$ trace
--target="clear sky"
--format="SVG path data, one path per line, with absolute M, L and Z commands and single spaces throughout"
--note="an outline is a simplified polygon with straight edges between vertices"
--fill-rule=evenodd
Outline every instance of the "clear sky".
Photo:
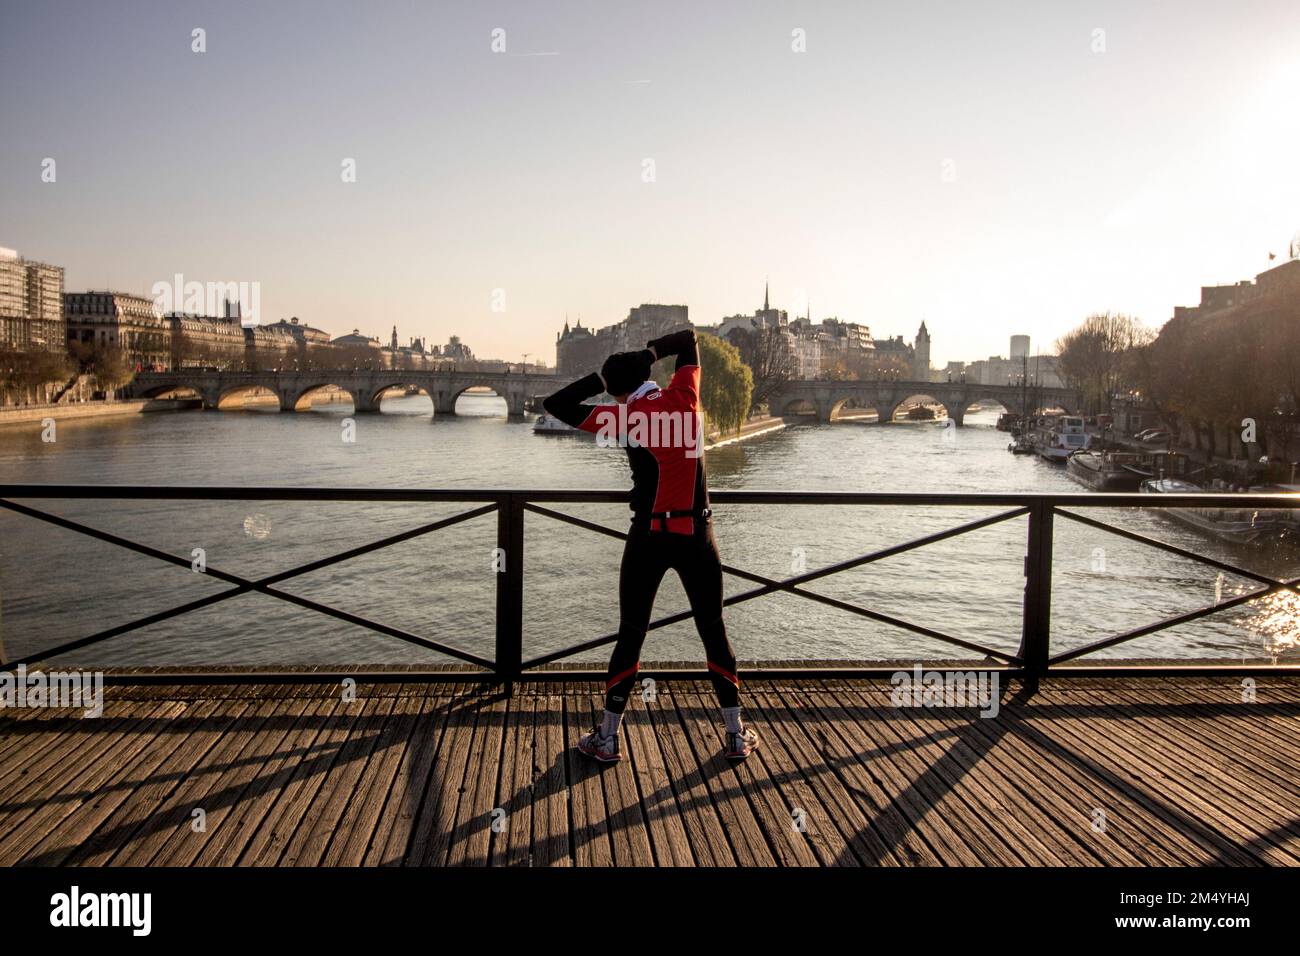
M 876 335 L 913 335 L 923 317 L 933 337 L 933 363 L 1007 353 L 1009 334 L 1027 332 L 1042 349 L 1092 310 L 1124 310 L 1157 327 L 1204 285 L 1252 277 L 1300 231 L 1300 3 L 1290 0 L 1143 2 L 521 2 L 0 1 L 0 245 L 66 267 L 66 288 L 147 292 L 159 279 L 260 282 L 263 317 L 295 316 L 332 332 L 462 337 L 482 357 L 554 356 L 554 335 L 565 319 L 609 325 L 639 302 L 686 303 L 697 325 L 756 308 L 769 278 L 774 306 L 867 323 Z M 193 28 L 205 29 L 207 53 L 191 52 Z M 41 182 L 44 158 L 55 159 L 56 182 Z M 346 158 L 356 160 L 356 183 L 341 181 Z M 505 53 L 491 51 L 496 28 L 505 31 Z

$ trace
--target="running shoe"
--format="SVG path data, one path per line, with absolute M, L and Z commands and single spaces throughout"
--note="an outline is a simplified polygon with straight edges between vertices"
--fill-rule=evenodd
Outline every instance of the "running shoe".
M 740 733 L 726 733 L 726 740 L 725 755 L 727 759 L 735 761 L 743 760 L 759 747 L 760 739 L 757 731 L 749 726 L 745 726 Z
M 602 736 L 599 731 L 599 727 L 593 727 L 591 731 L 580 738 L 577 747 L 580 752 L 598 761 L 605 763 L 619 762 L 622 758 L 619 741 L 619 734 L 616 733 L 608 737 Z

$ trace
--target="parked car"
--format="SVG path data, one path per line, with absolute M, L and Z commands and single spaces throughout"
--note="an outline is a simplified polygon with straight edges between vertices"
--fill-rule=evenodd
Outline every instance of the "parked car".
M 1147 432 L 1145 436 L 1139 440 L 1150 443 L 1155 441 L 1155 443 L 1168 441 L 1172 435 L 1167 430 L 1159 429 L 1152 429 Z

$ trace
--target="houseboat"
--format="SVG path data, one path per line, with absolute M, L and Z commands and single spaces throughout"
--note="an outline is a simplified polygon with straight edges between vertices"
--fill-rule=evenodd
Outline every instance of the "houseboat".
M 1151 474 L 1140 468 L 1142 464 L 1140 455 L 1136 453 L 1105 451 L 1085 451 L 1074 452 L 1066 461 L 1067 474 L 1092 490 L 1102 492 L 1136 491 L 1142 481 Z
M 1033 431 L 1033 439 L 1035 450 L 1039 456 L 1047 460 L 1059 463 L 1065 463 L 1074 452 L 1088 449 L 1091 437 L 1086 433 L 1084 418 L 1066 415 L 1040 416 Z
M 1296 523 L 1296 510 L 1286 508 L 1270 509 L 1228 508 L 1160 508 L 1158 513 L 1224 541 L 1234 544 L 1255 544 L 1287 538 L 1294 539 L 1300 529 Z M 1206 489 L 1184 479 L 1172 478 L 1143 480 L 1140 487 L 1141 493 L 1158 494 L 1217 494 L 1222 492 L 1216 489 Z M 1255 493 L 1275 493 L 1272 486 L 1259 486 L 1249 489 Z

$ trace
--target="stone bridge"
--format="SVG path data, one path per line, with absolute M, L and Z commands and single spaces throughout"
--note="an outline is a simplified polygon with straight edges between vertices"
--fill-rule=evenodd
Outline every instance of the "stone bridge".
M 770 398 L 769 407 L 775 415 L 797 414 L 800 405 L 813 408 L 819 421 L 831 421 L 845 403 L 852 399 L 858 407 L 875 408 L 881 422 L 891 421 L 899 408 L 910 400 L 930 399 L 944 406 L 950 419 L 958 426 L 963 425 L 965 412 L 972 403 L 993 400 L 1009 410 L 1018 409 L 1022 396 L 1021 387 L 1014 385 L 987 385 L 959 382 L 860 381 L 830 381 L 816 380 L 787 382 Z M 1029 391 L 1041 408 L 1059 407 L 1069 413 L 1080 408 L 1078 394 L 1072 389 L 1040 387 Z
M 506 401 L 509 416 L 523 416 L 535 397 L 555 391 L 563 382 L 552 375 L 493 372 L 412 370 L 408 369 L 377 370 L 270 371 L 240 372 L 183 369 L 169 372 L 146 372 L 137 374 L 130 387 L 130 396 L 138 398 L 156 397 L 180 389 L 193 390 L 201 399 L 204 408 L 219 408 L 244 393 L 261 387 L 276 395 L 282 412 L 310 408 L 312 394 L 332 385 L 350 394 L 357 413 L 379 412 L 382 393 L 396 387 L 416 386 L 428 394 L 433 401 L 435 414 L 454 415 L 457 397 L 472 387 L 489 387 Z
M 553 375 L 466 371 L 390 370 L 280 371 L 237 372 L 184 369 L 176 371 L 138 373 L 129 389 L 132 398 L 154 397 L 181 389 L 194 390 L 205 408 L 217 408 L 258 387 L 276 394 L 282 412 L 309 408 L 313 393 L 332 385 L 350 394 L 356 412 L 379 412 L 382 393 L 396 387 L 416 386 L 431 396 L 436 414 L 453 415 L 457 398 L 471 387 L 487 387 L 506 400 L 509 416 L 523 416 L 537 396 L 549 394 L 568 381 Z M 911 400 L 930 399 L 943 405 L 956 425 L 963 425 L 965 410 L 973 403 L 990 399 L 1011 410 L 1019 405 L 1022 390 L 1017 386 L 895 381 L 798 381 L 786 382 L 768 403 L 775 415 L 797 414 L 800 404 L 812 409 L 820 421 L 830 421 L 849 399 L 859 407 L 876 409 L 882 423 L 891 420 L 899 407 Z M 1041 407 L 1059 407 L 1069 412 L 1079 409 L 1078 394 L 1071 389 L 1039 388 L 1034 391 Z

